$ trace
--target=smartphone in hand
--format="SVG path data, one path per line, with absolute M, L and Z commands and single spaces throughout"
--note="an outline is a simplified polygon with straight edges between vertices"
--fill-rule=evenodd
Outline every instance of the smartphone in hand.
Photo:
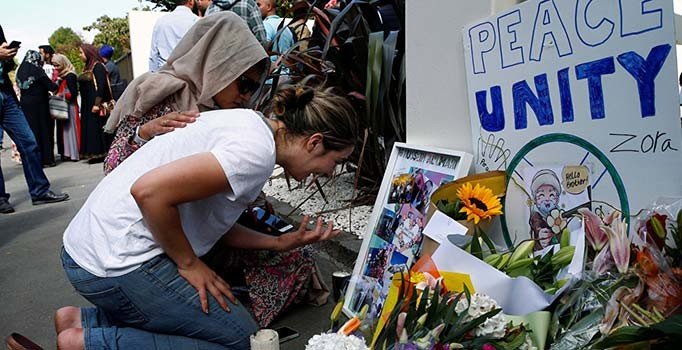
M 288 232 L 294 229 L 293 225 L 289 224 L 281 218 L 276 215 L 270 213 L 263 209 L 259 207 L 254 207 L 252 210 L 257 220 L 261 223 L 265 225 L 272 230 L 272 234 L 277 235 L 283 234 Z
M 9 49 L 17 49 L 21 46 L 21 42 L 17 41 L 12 41 L 8 46 Z

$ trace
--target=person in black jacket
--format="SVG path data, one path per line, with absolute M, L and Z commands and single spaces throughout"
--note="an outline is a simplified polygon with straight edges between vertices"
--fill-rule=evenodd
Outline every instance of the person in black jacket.
M 50 190 L 50 184 L 42 169 L 40 153 L 34 136 L 19 105 L 10 80 L 8 74 L 15 66 L 13 59 L 16 54 L 17 49 L 9 49 L 2 27 L 0 25 L 0 125 L 15 142 L 21 155 L 23 169 L 32 201 L 34 205 L 64 201 L 70 197 L 65 193 L 57 194 Z M 14 209 L 9 202 L 10 195 L 6 192 L 3 173 L 0 166 L 0 213 L 13 213 Z
M 29 50 L 26 54 L 24 59 L 17 71 L 16 77 L 16 81 L 21 93 L 20 104 L 26 118 L 38 144 L 43 167 L 51 167 L 56 165 L 54 154 L 54 141 L 55 121 L 50 117 L 49 108 L 49 93 L 57 90 L 58 86 L 46 74 L 42 67 L 43 63 L 39 51 Z

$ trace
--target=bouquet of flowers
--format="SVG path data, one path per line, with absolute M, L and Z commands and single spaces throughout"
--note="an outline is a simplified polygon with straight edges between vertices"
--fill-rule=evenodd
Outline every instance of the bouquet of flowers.
M 549 336 L 555 338 L 551 349 L 570 349 L 593 348 L 598 349 L 639 344 L 643 349 L 655 344 L 663 347 L 670 346 L 677 340 L 682 340 L 682 267 L 680 257 L 680 249 L 682 241 L 682 199 L 661 205 L 657 205 L 638 216 L 632 234 L 628 235 L 628 224 L 617 209 L 607 215 L 602 210 L 592 211 L 583 208 L 581 213 L 586 224 L 586 235 L 588 243 L 588 263 L 581 282 L 560 301 L 554 312 Z
M 515 326 L 508 322 L 501 313 L 501 309 L 493 299 L 483 294 L 473 293 L 464 285 L 464 291 L 459 293 L 450 292 L 445 288 L 442 277 L 437 278 L 426 272 L 413 272 L 401 272 L 398 277 L 398 301 L 393 309 L 383 310 L 389 314 L 381 316 L 386 320 L 383 324 L 377 319 L 365 319 L 366 310 L 361 310 L 359 315 L 350 319 L 338 329 L 336 335 L 327 337 L 336 339 L 356 335 L 356 339 L 362 338 L 374 349 L 414 350 L 427 349 L 431 350 L 448 349 L 533 349 L 528 330 L 522 325 Z M 333 326 L 340 315 L 340 301 L 331 316 Z M 336 347 L 307 347 L 306 350 L 329 349 L 341 349 Z M 317 336 L 310 341 L 320 345 L 321 337 Z M 364 349 L 361 347 L 353 347 L 352 349 Z
M 548 249 L 537 254 L 533 253 L 537 244 L 536 240 L 526 240 L 507 250 L 503 250 L 497 247 L 480 226 L 482 220 L 490 220 L 495 217 L 502 214 L 502 205 L 499 196 L 494 195 L 492 190 L 483 185 L 468 183 L 463 184 L 457 192 L 457 197 L 454 201 L 440 200 L 437 204 L 438 209 L 455 220 L 466 220 L 473 224 L 473 237 L 464 248 L 468 252 L 511 277 L 525 276 L 533 281 L 549 294 L 554 294 L 567 282 L 569 278 L 556 278 L 560 271 L 572 262 L 576 247 L 570 245 L 570 232 L 568 232 L 566 222 L 557 214 L 551 226 L 557 236 L 561 237 L 560 249 Z
M 490 220 L 494 217 L 502 214 L 502 205 L 499 196 L 493 194 L 491 189 L 483 185 L 476 183 L 475 186 L 470 182 L 465 182 L 457 191 L 457 197 L 453 201 L 441 200 L 436 203 L 437 208 L 445 214 L 456 220 L 465 220 L 473 224 L 473 230 L 471 243 L 467 246 L 467 250 L 473 255 L 479 258 L 483 259 L 483 252 L 481 242 L 485 244 L 491 252 L 496 252 L 495 246 L 486 233 L 479 225 L 482 220 Z

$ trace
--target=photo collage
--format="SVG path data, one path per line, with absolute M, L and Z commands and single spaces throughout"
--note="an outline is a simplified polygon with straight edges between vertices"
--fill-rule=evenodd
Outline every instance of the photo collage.
M 402 270 L 409 269 L 419 255 L 422 244 L 422 232 L 426 223 L 426 215 L 431 195 L 440 185 L 454 180 L 454 171 L 447 170 L 456 168 L 458 157 L 413 150 L 399 149 L 399 158 L 391 174 L 390 185 L 387 192 L 382 193 L 378 199 L 382 202 L 381 212 L 374 224 L 368 247 L 359 276 L 354 276 L 354 290 L 346 305 L 353 313 L 357 312 L 365 305 L 370 305 L 367 317 L 378 317 L 387 294 L 393 274 Z

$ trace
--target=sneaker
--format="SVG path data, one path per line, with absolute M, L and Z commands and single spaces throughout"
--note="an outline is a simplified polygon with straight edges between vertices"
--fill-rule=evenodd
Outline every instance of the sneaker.
M 0 198 L 0 213 L 5 214 L 12 213 L 15 211 L 14 209 L 6 198 Z
M 69 199 L 69 195 L 65 193 L 55 194 L 53 191 L 49 190 L 43 195 L 32 200 L 33 205 L 47 204 L 52 203 L 61 202 L 66 200 Z

